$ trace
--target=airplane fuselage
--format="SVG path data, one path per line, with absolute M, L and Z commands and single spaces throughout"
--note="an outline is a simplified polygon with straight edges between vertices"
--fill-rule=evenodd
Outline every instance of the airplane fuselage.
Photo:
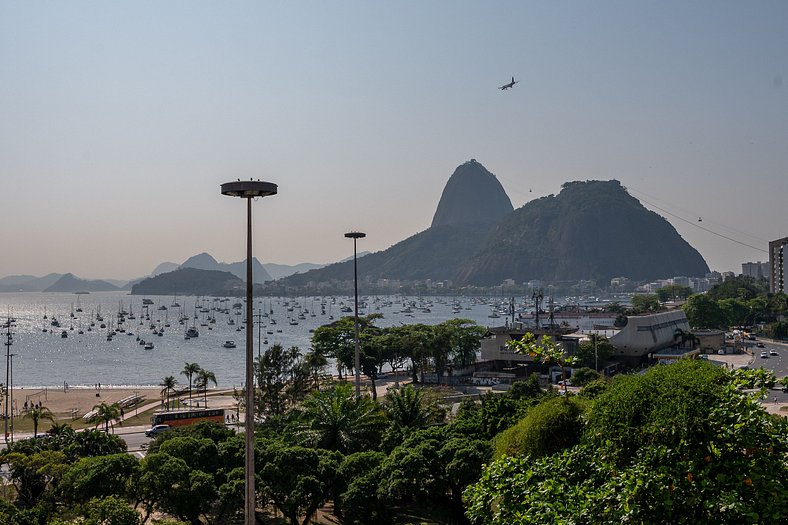
M 514 85 L 515 84 L 519 82 L 514 79 L 514 77 L 512 77 L 512 81 L 511 82 L 499 87 L 500 90 L 506 90 L 512 88 Z

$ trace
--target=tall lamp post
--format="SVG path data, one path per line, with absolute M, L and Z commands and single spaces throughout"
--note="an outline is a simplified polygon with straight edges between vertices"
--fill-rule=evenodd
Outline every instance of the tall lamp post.
M 364 238 L 367 234 L 356 231 L 352 231 L 343 235 L 347 238 L 352 238 L 354 249 L 354 294 L 355 298 L 354 305 L 354 318 L 355 340 L 355 395 L 358 400 L 360 397 L 360 347 L 359 336 L 358 313 L 358 285 L 357 262 L 357 239 Z
M 13 446 L 14 440 L 14 411 L 13 388 L 13 359 L 17 354 L 10 353 L 12 354 L 8 354 L 10 361 L 10 374 L 9 393 L 11 406 L 10 411 L 11 420 L 10 427 L 10 441 Z
M 251 203 L 253 198 L 273 195 L 277 194 L 277 185 L 269 182 L 253 181 L 239 181 L 221 184 L 221 193 L 225 195 L 243 198 L 247 199 L 247 245 L 246 268 L 247 272 L 246 283 L 246 329 L 245 422 L 244 426 L 245 434 L 245 525 L 254 525 L 255 521 L 254 451 L 254 411 L 253 346 L 253 324 L 252 315 L 253 299 L 252 252 L 252 211 Z

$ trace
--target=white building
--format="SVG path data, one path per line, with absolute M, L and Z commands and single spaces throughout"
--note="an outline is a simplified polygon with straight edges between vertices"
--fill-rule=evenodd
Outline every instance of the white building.
M 665 312 L 641 316 L 628 316 L 626 326 L 622 327 L 621 331 L 610 338 L 610 342 L 616 349 L 616 355 L 623 357 L 642 357 L 650 353 L 672 346 L 676 343 L 675 335 L 678 328 L 689 333 L 690 329 L 684 310 L 678 309 Z

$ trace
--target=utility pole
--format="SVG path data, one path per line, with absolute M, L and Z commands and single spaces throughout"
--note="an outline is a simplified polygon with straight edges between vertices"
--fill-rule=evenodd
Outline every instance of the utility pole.
M 258 313 L 253 316 L 258 327 L 258 351 L 257 355 L 259 359 L 261 355 L 261 342 L 260 344 L 261 339 L 262 319 L 263 319 L 262 310 L 258 308 Z
M 11 402 L 11 423 L 10 425 L 11 443 L 13 446 L 14 440 L 14 421 L 13 412 L 14 408 L 13 395 L 13 358 L 17 354 L 9 354 L 10 362 L 10 389 L 9 387 Z
M 535 301 L 535 318 L 536 330 L 540 329 L 539 315 L 540 313 L 540 303 L 543 299 L 544 296 L 541 288 L 534 291 L 531 298 Z
M 3 343 L 6 347 L 6 390 L 7 390 L 5 398 L 5 417 L 4 421 L 5 439 L 6 447 L 9 443 L 9 405 L 12 401 L 8 398 L 13 396 L 12 387 L 10 380 L 11 366 L 11 357 L 10 350 L 13 340 L 13 334 L 11 330 L 12 324 L 10 316 L 3 327 L 6 329 L 5 337 L 6 341 Z

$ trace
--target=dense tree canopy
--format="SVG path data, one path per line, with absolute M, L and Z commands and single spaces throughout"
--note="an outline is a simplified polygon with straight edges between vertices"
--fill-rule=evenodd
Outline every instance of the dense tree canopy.
M 479 482 L 467 491 L 470 518 L 479 524 L 638 523 L 762 523 L 779 521 L 788 514 L 788 467 L 784 459 L 787 451 L 788 424 L 784 418 L 768 415 L 756 400 L 736 390 L 725 371 L 701 361 L 684 361 L 675 365 L 653 368 L 643 375 L 623 376 L 594 398 L 580 443 L 557 454 L 535 459 L 528 456 L 505 457 L 489 465 Z

